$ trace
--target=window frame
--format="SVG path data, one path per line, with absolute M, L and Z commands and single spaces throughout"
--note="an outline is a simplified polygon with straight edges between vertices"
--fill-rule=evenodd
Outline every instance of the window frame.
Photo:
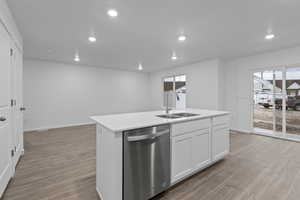
M 175 86 L 176 82 L 176 77 L 185 76 L 186 87 L 187 85 L 187 75 L 185 74 L 172 74 L 174 75 L 169 75 L 163 76 L 161 80 L 162 90 L 162 105 L 161 107 L 165 109 L 167 107 L 163 104 L 165 104 L 165 96 L 164 92 L 165 94 L 164 87 L 165 79 L 169 78 L 173 78 L 173 87 L 172 94 L 173 92 L 173 97 L 172 101 L 175 102 L 175 106 L 171 108 L 176 109 L 177 109 L 176 104 L 176 84 Z M 186 102 L 185 104 L 185 109 L 186 107 Z M 186 94 L 187 96 L 187 93 Z

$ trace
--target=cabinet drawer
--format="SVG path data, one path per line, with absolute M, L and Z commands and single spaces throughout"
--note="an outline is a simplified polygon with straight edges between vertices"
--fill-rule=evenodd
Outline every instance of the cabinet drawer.
M 1 108 L 0 106 L 0 119 L 1 117 L 0 122 L 0 127 L 2 127 L 7 124 L 8 124 L 9 114 L 9 109 L 10 108 L 6 107 Z
M 205 129 L 210 127 L 211 120 L 209 119 L 199 119 L 201 120 L 188 121 L 180 123 L 174 124 L 172 125 L 171 132 L 172 136 L 175 136 L 180 135 L 186 133 L 192 132 L 196 130 Z
M 229 126 L 229 116 L 227 115 L 223 116 L 215 117 L 213 119 L 213 126 L 220 125 L 224 125 Z

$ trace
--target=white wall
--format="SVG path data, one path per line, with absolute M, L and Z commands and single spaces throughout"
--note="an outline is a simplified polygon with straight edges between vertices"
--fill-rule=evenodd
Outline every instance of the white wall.
M 70 65 L 58 63 L 33 60 L 25 60 L 24 65 L 24 103 L 26 108 L 24 124 L 26 130 L 60 127 L 76 124 L 82 124 L 91 122 L 88 117 L 92 115 L 97 115 L 110 113 L 144 111 L 149 109 L 149 99 L 150 95 L 149 90 L 149 75 L 145 73 L 123 71 L 84 66 Z
M 232 128 L 238 130 L 248 132 L 252 132 L 251 117 L 251 105 L 253 102 L 251 95 L 252 80 L 251 76 L 253 71 L 265 68 L 284 66 L 295 65 L 299 64 L 300 67 L 300 47 L 296 47 L 294 48 L 284 49 L 279 51 L 271 52 L 258 55 L 241 58 L 225 62 L 225 66 L 226 98 L 226 103 L 225 108 L 232 112 Z
M 222 107 L 219 101 L 220 92 L 219 87 L 220 82 L 220 77 L 222 72 L 219 60 L 210 60 L 179 67 L 171 68 L 162 71 L 154 72 L 150 74 L 151 86 L 151 107 L 154 109 L 161 109 L 163 102 L 163 86 L 162 79 L 167 76 L 185 74 L 187 77 L 187 95 L 186 100 L 188 109 L 189 108 L 214 109 L 221 109 Z
M 19 32 L 15 22 L 9 8 L 7 4 L 7 0 L 0 0 L 0 23 L 2 23 L 5 27 L 9 33 L 12 39 L 16 44 L 21 51 L 22 49 L 22 38 L 20 32 Z
M 252 71 L 274 66 L 285 66 L 300 63 L 300 47 L 296 47 L 258 55 L 240 58 L 223 62 L 216 60 L 210 60 L 184 66 L 172 68 L 148 74 L 147 73 L 131 72 L 83 66 L 72 65 L 32 60 L 25 60 L 24 67 L 24 102 L 27 109 L 25 113 L 25 130 L 57 127 L 91 122 L 87 117 L 91 115 L 111 113 L 142 111 L 152 109 L 161 109 L 163 98 L 162 78 L 166 76 L 185 74 L 187 75 L 187 107 L 207 109 L 220 109 L 232 111 L 232 121 L 231 128 L 238 130 L 249 132 L 251 131 L 251 105 L 252 101 L 251 92 L 251 86 L 252 82 L 251 77 Z

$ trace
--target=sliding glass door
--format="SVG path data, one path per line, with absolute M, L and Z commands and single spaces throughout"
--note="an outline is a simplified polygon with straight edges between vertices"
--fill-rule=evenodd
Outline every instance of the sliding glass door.
M 253 126 L 258 129 L 270 130 L 273 131 L 273 124 L 274 120 L 273 115 L 273 100 L 272 102 L 273 96 L 273 87 L 272 83 L 273 77 L 273 71 L 263 71 L 261 72 L 257 72 L 253 74 L 254 92 L 253 90 L 254 97 L 253 95 L 254 100 L 253 121 Z
M 265 130 L 265 133 L 277 136 L 284 137 L 300 138 L 300 67 L 296 68 L 284 68 L 264 71 L 260 71 L 253 73 L 253 99 L 254 103 L 253 110 L 253 126 L 255 132 L 261 132 Z
M 287 68 L 286 71 L 286 91 L 287 95 L 286 108 L 286 133 L 289 134 L 293 134 L 300 135 L 300 67 L 296 68 Z

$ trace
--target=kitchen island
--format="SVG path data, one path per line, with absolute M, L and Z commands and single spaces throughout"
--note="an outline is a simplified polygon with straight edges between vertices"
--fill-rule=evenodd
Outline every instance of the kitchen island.
M 163 152 L 159 154 L 170 153 L 170 158 L 161 160 L 161 162 L 169 162 L 168 172 L 170 177 L 170 184 L 165 186 L 167 188 L 185 179 L 207 167 L 224 158 L 229 152 L 229 113 L 224 111 L 219 111 L 192 109 L 187 109 L 183 111 L 181 110 L 172 111 L 169 115 L 165 115 L 165 111 L 158 111 L 118 114 L 97 116 L 90 117 L 97 123 L 97 127 L 96 178 L 96 189 L 102 200 L 127 200 L 127 187 L 124 187 L 124 182 L 125 172 L 124 167 L 128 157 L 125 156 L 125 146 L 128 138 L 124 135 L 131 130 L 152 130 L 151 139 L 157 140 L 157 137 L 152 137 L 158 127 L 163 127 L 169 129 L 167 137 L 169 145 L 162 145 Z M 131 155 L 130 159 L 132 159 L 147 163 L 148 162 L 138 151 L 137 155 Z M 150 167 L 154 174 L 150 181 L 152 185 L 151 188 L 155 190 L 155 180 L 157 171 L 157 167 Z M 143 176 L 142 170 L 135 169 L 136 173 L 131 171 L 131 176 Z M 153 142 L 146 142 L 151 146 L 152 150 L 156 148 L 156 153 L 158 147 L 150 143 Z M 155 156 L 151 155 L 149 159 L 158 162 L 157 160 L 153 160 Z M 144 184 L 142 180 L 141 184 L 135 185 L 137 186 Z M 142 150 L 142 146 L 137 147 Z

